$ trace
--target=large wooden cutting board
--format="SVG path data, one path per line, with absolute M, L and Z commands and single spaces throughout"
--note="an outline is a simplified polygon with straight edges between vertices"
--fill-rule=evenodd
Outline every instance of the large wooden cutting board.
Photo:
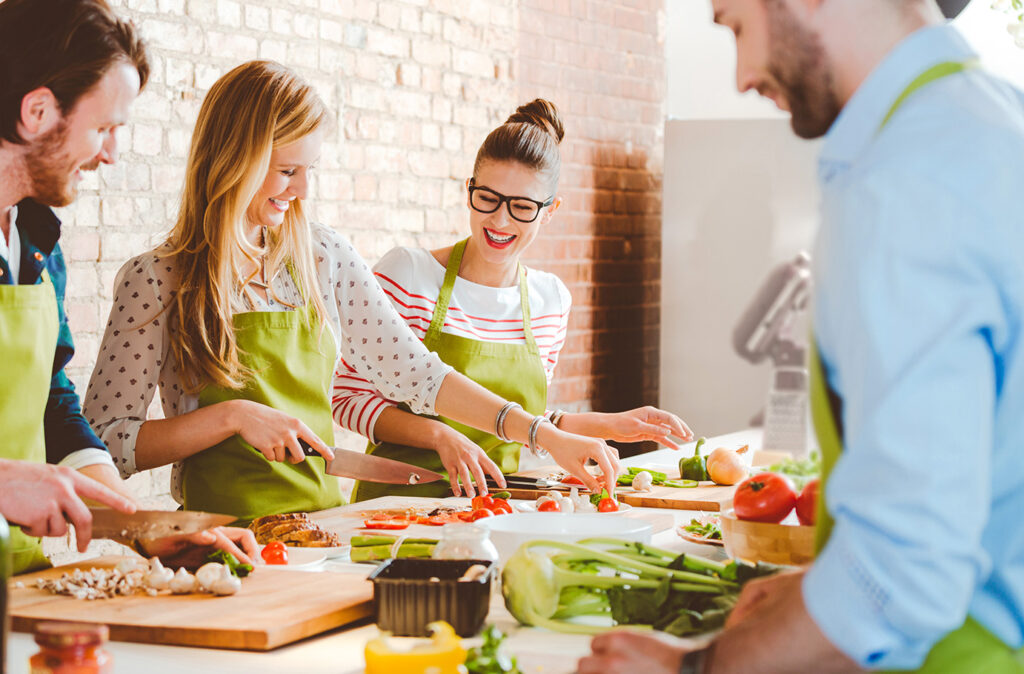
M 653 487 L 652 492 L 636 492 L 627 487 L 621 487 L 616 490 L 616 496 L 622 502 L 637 507 L 711 511 L 719 511 L 732 500 L 736 486 L 722 486 L 709 482 L 702 482 L 698 487 L 690 488 Z M 564 470 L 555 465 L 518 473 L 514 475 L 534 479 L 549 476 Z M 509 489 L 513 498 L 534 499 L 549 490 L 543 489 Z M 678 471 L 669 473 L 669 478 L 678 479 Z
M 9 585 L 9 602 L 13 630 L 30 633 L 37 622 L 48 620 L 66 620 L 109 625 L 111 639 L 118 641 L 264 651 L 342 626 L 372 614 L 372 584 L 361 575 L 340 573 L 295 571 L 262 566 L 242 582 L 242 589 L 235 595 L 223 597 L 204 594 L 148 596 L 144 594 L 90 601 L 55 595 L 35 587 L 35 580 L 40 577 L 53 578 L 76 568 L 113 568 L 121 557 L 104 557 L 14 578 Z

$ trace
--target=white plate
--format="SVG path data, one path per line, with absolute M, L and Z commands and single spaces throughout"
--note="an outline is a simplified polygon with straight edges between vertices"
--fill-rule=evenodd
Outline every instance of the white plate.
M 521 512 L 528 513 L 538 512 L 536 509 L 536 501 L 524 501 L 514 504 L 515 509 Z M 608 513 L 602 513 L 598 512 L 594 513 L 571 513 L 574 514 L 600 514 L 604 515 L 609 514 L 620 514 L 632 510 L 632 506 L 625 503 L 619 502 L 617 511 L 613 511 Z
M 343 547 L 347 550 L 347 546 L 339 546 L 339 548 L 307 548 L 286 546 L 288 561 L 288 565 L 267 565 L 265 566 L 295 569 L 309 568 L 321 563 L 328 558 L 326 550 L 336 550 Z M 265 546 L 260 545 L 260 553 Z

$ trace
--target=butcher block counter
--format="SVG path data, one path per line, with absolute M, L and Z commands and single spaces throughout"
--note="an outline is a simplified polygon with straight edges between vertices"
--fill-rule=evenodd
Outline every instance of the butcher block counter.
M 363 649 L 367 641 L 379 633 L 368 618 L 295 643 L 264 652 L 259 652 L 111 641 L 105 647 L 113 655 L 115 672 L 157 674 L 245 672 L 249 674 L 279 674 L 283 672 L 301 672 L 305 674 L 356 674 L 363 671 Z M 566 674 L 574 671 L 578 658 L 589 652 L 589 637 L 560 634 L 538 629 L 519 626 L 505 608 L 499 592 L 494 591 L 488 620 L 509 634 L 508 647 L 518 658 L 525 674 Z M 336 560 L 328 560 L 316 567 L 291 573 L 308 575 L 311 584 L 338 578 L 338 574 L 347 574 L 355 578 L 367 576 L 374 568 L 369 565 L 358 565 Z M 28 674 L 28 658 L 38 650 L 30 634 L 14 632 L 8 635 L 8 674 Z M 687 542 L 678 537 L 673 526 L 654 535 L 653 544 L 667 549 L 720 559 L 725 558 L 721 548 Z M 710 446 L 735 446 L 749 444 L 753 450 L 760 448 L 761 432 L 752 430 L 709 439 Z M 625 466 L 676 462 L 680 454 L 669 450 L 659 451 L 623 460 Z M 672 517 L 677 525 L 686 523 L 700 512 L 686 510 L 649 508 L 650 514 L 662 517 Z

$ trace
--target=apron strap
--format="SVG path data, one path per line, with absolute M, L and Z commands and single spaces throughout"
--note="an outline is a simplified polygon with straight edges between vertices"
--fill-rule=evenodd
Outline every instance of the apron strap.
M 977 59 L 958 62 L 943 62 L 935 65 L 918 75 L 904 90 L 894 102 L 878 128 L 878 133 L 886 126 L 892 117 L 911 95 L 933 82 L 943 78 L 972 68 L 977 65 Z
M 424 341 L 438 339 L 442 331 L 454 286 L 469 239 L 468 238 L 455 243 L 446 266 L 446 273 L 435 306 L 431 322 L 426 335 Z M 518 267 L 519 285 L 525 341 L 530 353 L 539 356 L 539 351 L 531 327 L 528 288 L 525 269 L 521 263 Z

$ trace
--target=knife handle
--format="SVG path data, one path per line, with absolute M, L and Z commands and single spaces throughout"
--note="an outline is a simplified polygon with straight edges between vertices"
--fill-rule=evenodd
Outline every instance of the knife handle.
M 318 457 L 323 458 L 321 454 L 314 449 L 310 444 L 303 439 L 299 438 L 299 443 L 302 449 L 305 456 L 314 457 Z

